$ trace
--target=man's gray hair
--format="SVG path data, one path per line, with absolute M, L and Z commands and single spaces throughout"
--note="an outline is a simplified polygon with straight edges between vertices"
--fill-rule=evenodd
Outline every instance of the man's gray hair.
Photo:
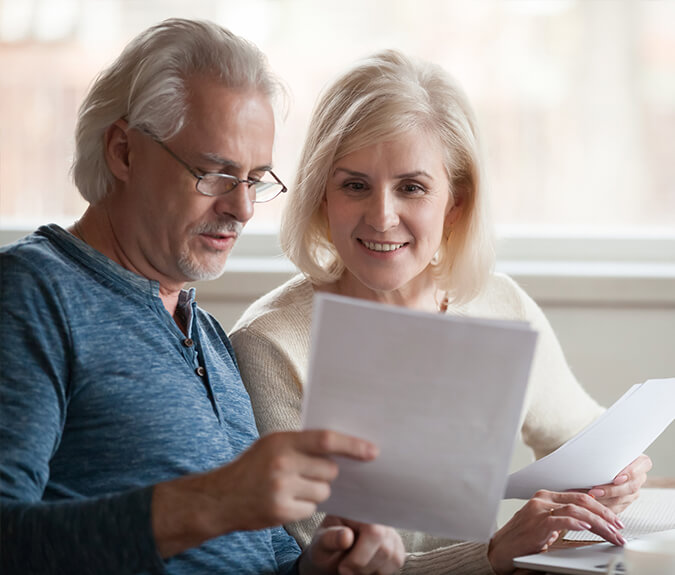
M 184 127 L 187 109 L 186 99 L 187 95 L 186 82 L 191 76 L 200 75 L 218 80 L 226 87 L 236 89 L 252 89 L 272 99 L 283 89 L 278 79 L 272 75 L 265 56 L 255 45 L 211 22 L 180 19 L 168 19 L 142 32 L 127 45 L 116 61 L 96 78 L 80 108 L 76 130 L 75 153 L 72 168 L 73 179 L 81 194 L 89 203 L 94 204 L 101 200 L 111 188 L 114 180 L 105 160 L 104 135 L 108 127 L 121 118 L 126 119 L 131 127 L 145 127 L 162 140 L 171 138 Z

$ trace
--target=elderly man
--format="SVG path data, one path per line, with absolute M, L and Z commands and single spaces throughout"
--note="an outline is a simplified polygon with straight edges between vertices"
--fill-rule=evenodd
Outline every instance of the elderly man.
M 366 461 L 376 456 L 375 445 L 327 430 L 274 434 L 258 440 L 248 396 L 243 388 L 228 339 L 216 321 L 196 305 L 193 291 L 183 289 L 186 282 L 218 277 L 243 226 L 253 215 L 253 203 L 270 199 L 285 189 L 271 169 L 274 128 L 273 97 L 278 88 L 257 48 L 213 24 L 172 19 L 143 32 L 95 82 L 81 108 L 76 134 L 75 183 L 90 205 L 83 217 L 68 231 L 52 224 L 2 250 L 2 299 L 0 324 L 6 337 L 1 353 L 0 471 L 2 503 L 2 573 L 119 573 L 158 572 L 173 574 L 302 572 L 306 573 L 392 573 L 403 564 L 403 544 L 392 529 L 329 518 L 304 554 L 279 525 L 309 516 L 327 495 L 338 468 L 330 456 L 340 455 Z

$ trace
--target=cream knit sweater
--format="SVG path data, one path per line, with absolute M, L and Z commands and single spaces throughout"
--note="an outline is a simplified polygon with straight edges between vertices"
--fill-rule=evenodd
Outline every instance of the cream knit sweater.
M 314 292 L 311 282 L 302 276 L 297 276 L 252 304 L 239 320 L 230 335 L 236 354 L 243 381 L 250 395 L 257 425 L 261 435 L 274 431 L 300 429 L 302 394 L 307 370 L 312 306 Z M 572 374 L 550 325 L 536 303 L 508 277 L 501 274 L 493 274 L 482 294 L 467 305 L 448 309 L 450 314 L 527 321 L 539 334 L 522 420 L 522 438 L 538 458 L 551 452 L 583 428 L 601 413 L 602 409 L 581 387 Z M 487 558 L 487 543 L 458 542 L 434 537 L 421 533 L 399 531 L 409 553 L 403 573 L 472 575 L 493 573 Z M 310 519 L 285 526 L 302 547 L 306 547 L 323 516 L 317 512 Z

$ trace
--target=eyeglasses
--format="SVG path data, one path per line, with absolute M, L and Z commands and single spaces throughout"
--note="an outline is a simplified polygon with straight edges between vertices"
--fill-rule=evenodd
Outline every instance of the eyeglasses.
M 200 175 L 175 153 L 163 142 L 151 132 L 144 128 L 140 130 L 150 137 L 183 166 L 187 169 L 189 173 L 197 179 L 196 190 L 203 195 L 211 197 L 222 196 L 232 191 L 240 184 L 244 184 L 254 191 L 255 195 L 253 203 L 262 203 L 270 201 L 282 193 L 286 192 L 287 188 L 271 170 L 267 170 L 260 179 L 241 179 L 233 175 L 213 172 L 208 172 Z

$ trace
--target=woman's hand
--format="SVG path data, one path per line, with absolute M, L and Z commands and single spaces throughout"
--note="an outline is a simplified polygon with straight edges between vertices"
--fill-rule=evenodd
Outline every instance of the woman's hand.
M 609 508 L 616 513 L 620 513 L 639 497 L 639 490 L 645 482 L 647 478 L 647 474 L 652 467 L 651 459 L 643 453 L 624 469 L 617 474 L 612 483 L 603 485 L 596 486 L 589 490 L 588 494 Z
M 514 573 L 513 559 L 519 556 L 536 553 L 547 549 L 558 537 L 562 530 L 589 530 L 616 545 L 623 545 L 625 541 L 618 531 L 624 527 L 616 514 L 589 495 L 578 492 L 567 492 L 561 493 L 541 490 L 520 509 L 491 539 L 488 550 L 488 558 L 495 572 L 499 575 Z

